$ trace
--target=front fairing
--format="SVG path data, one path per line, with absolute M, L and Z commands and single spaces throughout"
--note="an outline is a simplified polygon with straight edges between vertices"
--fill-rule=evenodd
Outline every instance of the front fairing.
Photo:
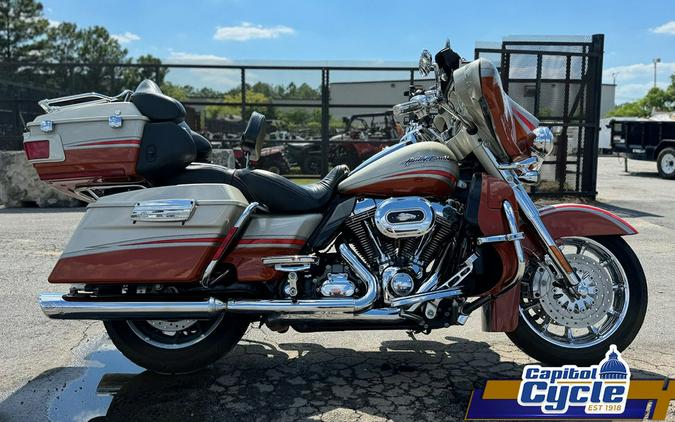
M 531 132 L 539 125 L 539 121 L 505 93 L 502 87 L 499 73 L 495 66 L 490 61 L 483 59 L 478 59 L 460 68 L 453 73 L 454 81 L 454 94 L 459 101 L 463 113 L 476 125 L 480 139 L 487 143 L 490 149 L 501 162 L 509 162 L 525 156 L 529 156 L 529 149 L 532 136 Z

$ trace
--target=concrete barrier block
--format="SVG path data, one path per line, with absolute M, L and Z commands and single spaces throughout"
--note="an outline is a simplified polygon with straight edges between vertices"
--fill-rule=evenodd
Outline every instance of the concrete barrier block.
M 71 207 L 82 206 L 83 203 L 64 194 L 52 188 L 47 184 L 41 181 L 32 165 L 28 162 L 23 151 L 0 151 L 0 203 L 7 207 L 20 207 L 36 205 L 40 207 Z
M 72 198 L 52 188 L 48 184 L 41 181 L 32 165 L 27 160 L 23 151 L 0 151 L 0 203 L 7 207 L 20 207 L 36 205 L 40 207 L 74 207 L 84 205 L 81 201 Z M 232 149 L 213 149 L 211 160 L 216 164 L 231 168 L 236 167 Z

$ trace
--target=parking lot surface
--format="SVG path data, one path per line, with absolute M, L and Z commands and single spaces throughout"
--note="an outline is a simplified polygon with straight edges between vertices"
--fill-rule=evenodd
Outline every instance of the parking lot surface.
M 0 327 L 3 333 L 0 349 L 0 420 L 99 420 L 245 420 L 276 421 L 289 420 L 358 421 L 462 420 L 473 387 L 483 387 L 487 379 L 520 378 L 523 365 L 534 362 L 521 352 L 501 333 L 481 333 L 479 315 L 473 316 L 467 325 L 409 337 L 405 332 L 387 331 L 301 334 L 291 330 L 283 335 L 252 326 L 234 351 L 209 369 L 192 375 L 170 377 L 151 374 L 130 363 L 112 346 L 99 322 L 50 321 L 39 311 L 35 298 L 40 291 L 59 291 L 59 287 L 47 285 L 46 278 L 82 214 L 82 210 L 0 209 L 0 227 L 3 242 L 0 246 Z M 627 239 L 642 261 L 648 279 L 650 300 L 645 323 L 634 343 L 623 355 L 631 368 L 633 378 L 675 377 L 675 286 L 672 279 L 675 245 L 675 181 L 658 179 L 654 163 L 631 161 L 627 174 L 618 158 L 602 157 L 599 162 L 598 203 L 629 221 L 641 233 Z

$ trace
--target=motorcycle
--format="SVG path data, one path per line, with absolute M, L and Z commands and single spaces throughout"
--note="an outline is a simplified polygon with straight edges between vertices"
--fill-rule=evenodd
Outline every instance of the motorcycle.
M 23 147 L 44 182 L 91 203 L 49 277 L 49 282 L 71 284 L 68 293 L 42 293 L 38 303 L 48 318 L 102 320 L 114 345 L 135 364 L 163 374 L 195 371 L 219 359 L 239 341 L 250 323 L 257 322 L 277 331 L 407 330 L 418 334 L 462 324 L 480 308 L 484 331 L 503 332 L 529 356 L 549 364 L 591 364 L 602 359 L 611 343 L 625 350 L 641 328 L 647 305 L 647 286 L 641 263 L 622 237 L 638 233 L 630 224 L 608 211 L 590 205 L 566 204 L 536 208 L 525 187 L 538 180 L 541 165 L 553 146 L 553 133 L 503 91 L 496 66 L 482 58 L 460 66 L 460 56 L 447 46 L 434 57 L 426 49 L 419 60 L 421 74 L 435 74 L 435 88 L 415 91 L 409 101 L 394 106 L 393 112 L 406 129 L 399 143 L 382 150 L 352 170 L 343 164 L 335 167 L 317 184 L 300 186 L 279 175 L 261 170 L 232 169 L 196 162 L 191 130 L 184 123 L 184 107 L 148 80 L 114 98 L 94 93 L 39 102 L 47 113 L 29 124 Z M 253 112 L 240 143 L 249 160 L 258 159 L 265 134 L 265 116 Z

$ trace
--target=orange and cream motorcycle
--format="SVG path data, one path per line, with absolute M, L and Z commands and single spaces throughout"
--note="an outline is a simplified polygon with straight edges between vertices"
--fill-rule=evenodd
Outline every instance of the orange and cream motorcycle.
M 237 344 L 250 323 L 259 322 L 276 331 L 403 330 L 421 332 L 462 324 L 480 308 L 485 331 L 501 331 L 530 356 L 550 364 L 599 362 L 611 343 L 626 349 L 641 327 L 647 306 L 647 282 L 637 257 L 622 237 L 637 233 L 631 225 L 610 212 L 592 206 L 569 204 L 536 208 L 524 186 L 538 180 L 540 165 L 552 149 L 553 133 L 503 92 L 496 66 L 481 58 L 460 67 L 459 56 L 447 47 L 433 57 L 425 50 L 420 60 L 420 72 L 436 74 L 436 86 L 394 107 L 394 113 L 407 129 L 399 144 L 386 148 L 354 169 L 337 165 L 319 182 L 302 187 L 279 175 L 260 170 L 230 169 L 207 163 L 211 145 L 184 123 L 185 109 L 148 80 L 116 97 L 88 94 L 41 101 L 46 113 L 30 123 L 24 141 L 25 153 L 43 181 L 64 192 L 91 203 L 49 277 L 49 282 L 70 285 L 66 293 L 42 293 L 38 304 L 49 318 L 102 320 L 114 345 L 137 365 L 167 374 L 194 371 L 215 361 Z M 253 112 L 240 144 L 252 160 L 259 153 L 265 134 L 265 116 Z

